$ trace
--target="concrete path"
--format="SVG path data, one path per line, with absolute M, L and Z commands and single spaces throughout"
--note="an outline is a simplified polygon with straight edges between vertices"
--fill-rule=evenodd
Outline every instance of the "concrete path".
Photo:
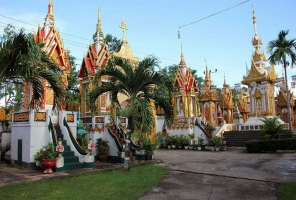
M 170 168 L 170 172 L 157 186 L 140 198 L 141 200 L 156 199 L 209 199 L 213 200 L 224 199 L 230 200 L 231 199 L 277 199 L 276 195 L 276 191 L 280 182 L 296 181 L 296 153 L 255 154 L 248 154 L 244 148 L 228 148 L 227 151 L 219 152 L 181 150 L 157 150 L 154 157 L 163 161 L 159 164 Z
M 277 199 L 276 193 L 279 183 L 292 181 L 296 182 L 296 153 L 254 154 L 248 154 L 244 148 L 228 148 L 227 151 L 219 152 L 184 150 L 166 150 L 158 149 L 155 153 L 155 160 L 159 161 L 158 165 L 162 165 L 167 167 L 171 170 L 162 181 L 150 191 L 145 194 L 140 198 L 141 200 L 184 199 L 218 200 L 222 199 L 233 200 L 242 200 Z M 64 172 L 57 172 L 49 175 L 42 172 L 44 171 L 31 170 L 20 167 L 13 167 L 13 165 L 8 165 L 4 163 L 0 163 L 0 187 L 7 184 L 45 179 L 65 176 L 88 172 L 89 171 L 123 167 L 119 164 L 105 163 L 96 162 L 95 169 L 88 169 L 72 170 Z

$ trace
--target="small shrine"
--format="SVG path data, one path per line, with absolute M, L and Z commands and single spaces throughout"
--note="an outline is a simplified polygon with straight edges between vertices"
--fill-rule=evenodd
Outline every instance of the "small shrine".
M 277 113 L 282 120 L 287 123 L 288 123 L 288 118 L 287 101 L 286 82 L 283 76 L 282 82 L 279 87 L 280 87 L 279 93 L 277 95 L 277 107 L 278 113 Z M 290 116 L 292 124 L 294 124 L 294 112 L 293 108 L 295 105 L 293 91 L 292 93 L 290 89 L 289 92 L 290 110 Z
M 238 95 L 238 102 L 237 104 L 239 111 L 241 114 L 243 118 L 243 122 L 246 122 L 248 118 L 249 110 L 248 102 L 249 98 L 249 94 L 247 90 L 244 90 L 245 88 L 241 89 L 240 88 L 240 93 Z
M 218 122 L 217 117 L 217 109 L 218 97 L 217 90 L 216 86 L 214 86 L 209 72 L 207 63 L 206 62 L 206 67 L 204 83 L 202 87 L 200 88 L 201 98 L 200 100 L 202 109 L 202 116 L 206 119 L 203 121 L 205 121 L 209 124 L 217 124 Z
M 251 69 L 247 71 L 246 77 L 245 75 L 240 83 L 247 85 L 250 92 L 250 117 L 272 116 L 276 115 L 275 109 L 274 88 L 274 84 L 276 83 L 277 75 L 275 71 L 274 65 L 267 67 L 265 66 L 266 58 L 264 52 L 262 48 L 262 39 L 258 36 L 256 26 L 256 18 L 254 8 L 253 10 L 253 22 L 255 34 L 253 38 L 252 43 L 254 47 L 254 52 L 252 56 L 251 65 Z
M 194 124 L 194 117 L 197 117 L 198 113 L 198 89 L 195 78 L 192 75 L 191 70 L 187 66 L 185 62 L 183 51 L 181 46 L 181 59 L 173 84 L 174 91 L 172 95 L 173 113 L 173 124 L 167 128 L 172 132 L 176 131 L 181 130 L 187 134 L 193 132 Z
M 100 80 L 95 80 L 95 74 L 100 70 L 104 68 L 110 55 L 107 44 L 104 41 L 104 37 L 102 29 L 102 25 L 100 15 L 100 7 L 98 13 L 98 20 L 96 30 L 95 39 L 94 43 L 89 45 L 86 56 L 84 56 L 78 76 L 80 85 L 81 103 L 81 116 L 94 115 L 100 115 L 103 113 L 108 113 L 111 105 L 110 99 L 108 93 L 104 93 L 97 98 L 96 105 L 96 112 L 91 114 L 91 108 L 89 107 L 88 94 L 96 87 L 102 85 L 103 81 L 107 81 L 107 77 L 104 77 Z
M 233 96 L 231 90 L 230 90 L 228 85 L 226 83 L 226 79 L 224 74 L 224 82 L 222 90 L 220 105 L 220 106 L 222 110 L 222 116 L 226 122 L 226 123 L 230 124 L 233 123 L 233 107 L 234 109 Z

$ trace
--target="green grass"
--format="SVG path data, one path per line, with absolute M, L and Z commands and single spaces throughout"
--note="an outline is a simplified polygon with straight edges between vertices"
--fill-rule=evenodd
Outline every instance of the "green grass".
M 146 192 L 159 183 L 164 176 L 168 173 L 168 169 L 163 167 L 157 166 L 150 164 L 141 164 L 143 165 L 132 166 L 130 171 L 126 172 L 121 169 L 111 170 L 81 174 L 76 176 L 70 176 L 62 178 L 49 179 L 44 181 L 28 182 L 20 184 L 14 184 L 0 187 L 0 199 L 51 199 L 98 199 L 102 200 L 107 199 L 109 200 L 114 199 L 137 199 Z
M 277 196 L 279 200 L 296 200 L 296 182 L 289 182 L 285 183 L 281 183 L 279 189 L 277 191 Z

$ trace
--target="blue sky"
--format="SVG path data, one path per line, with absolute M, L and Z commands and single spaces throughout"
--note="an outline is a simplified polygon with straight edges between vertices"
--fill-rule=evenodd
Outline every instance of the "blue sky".
M 205 62 L 206 58 L 210 70 L 218 69 L 217 73 L 211 75 L 216 86 L 222 88 L 224 72 L 228 83 L 232 86 L 241 81 L 246 72 L 246 62 L 249 67 L 253 48 L 251 41 L 254 34 L 252 19 L 252 3 L 254 6 L 257 19 L 257 30 L 263 41 L 263 47 L 268 58 L 266 48 L 268 41 L 275 39 L 280 30 L 290 30 L 288 38 L 296 38 L 296 28 L 295 24 L 296 18 L 296 0 L 256 0 L 250 1 L 220 14 L 216 15 L 194 24 L 180 28 L 179 27 L 233 6 L 245 1 L 243 0 L 152 0 L 147 1 L 131 0 L 127 1 L 119 0 L 104 0 L 100 1 L 90 0 L 85 1 L 77 0 L 53 0 L 54 8 L 55 26 L 60 30 L 64 45 L 76 57 L 79 64 L 91 41 L 96 28 L 99 4 L 101 9 L 101 18 L 104 36 L 109 33 L 119 38 L 122 38 L 122 30 L 119 28 L 123 15 L 129 29 L 127 33 L 127 40 L 133 50 L 134 55 L 141 59 L 152 54 L 159 58 L 162 66 L 166 66 L 179 63 L 181 44 L 182 44 L 187 66 L 197 70 L 198 76 L 204 76 Z M 0 0 L 0 29 L 2 34 L 4 26 L 10 23 L 18 27 L 25 27 L 28 31 L 37 30 L 38 23 L 43 25 L 49 0 Z M 296 74 L 295 69 L 288 69 L 288 78 Z M 34 25 L 29 25 L 7 18 L 7 17 L 23 21 Z M 281 67 L 277 65 L 276 69 L 280 77 L 282 73 Z M 178 29 L 182 38 L 178 39 Z M 70 36 L 62 33 L 73 35 L 78 37 Z

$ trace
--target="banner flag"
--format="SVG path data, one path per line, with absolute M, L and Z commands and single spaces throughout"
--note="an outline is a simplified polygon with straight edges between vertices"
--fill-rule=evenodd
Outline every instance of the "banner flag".
M 234 85 L 235 88 L 240 88 L 241 86 L 241 84 L 239 83 L 237 83 L 235 84 Z
M 296 75 L 292 75 L 294 76 L 290 76 L 292 77 L 292 81 L 296 81 Z
M 291 88 L 293 88 L 294 90 L 296 83 L 296 82 L 291 82 Z

